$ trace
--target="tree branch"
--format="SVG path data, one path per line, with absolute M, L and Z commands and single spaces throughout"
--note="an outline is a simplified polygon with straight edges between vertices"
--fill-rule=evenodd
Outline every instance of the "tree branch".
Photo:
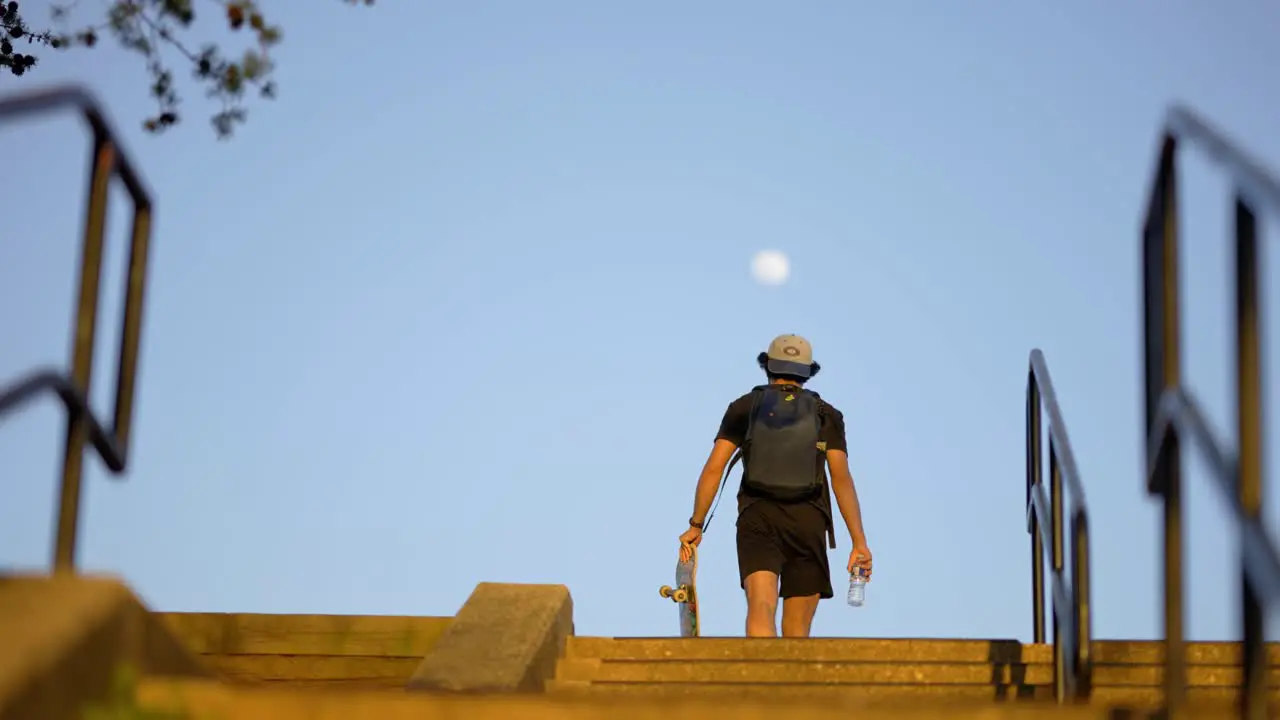
M 79 0 L 52 8 L 51 29 L 33 30 L 24 17 L 18 0 L 0 0 L 0 71 L 7 69 L 14 77 L 27 77 L 39 65 L 35 52 L 42 48 L 63 50 L 96 48 L 102 31 L 111 33 L 125 50 L 141 55 L 150 80 L 150 93 L 157 103 L 157 112 L 143 121 L 144 129 L 158 134 L 180 123 L 180 103 L 172 67 L 163 55 L 166 48 L 174 49 L 189 66 L 193 80 L 204 88 L 206 97 L 219 101 L 220 109 L 210 118 L 218 138 L 228 138 L 247 118 L 244 101 L 247 90 L 256 90 L 260 98 L 270 99 L 276 96 L 276 87 L 271 77 L 274 67 L 268 52 L 283 39 L 281 27 L 269 23 L 256 0 L 210 0 L 231 34 L 247 35 L 246 46 L 235 59 L 225 54 L 217 43 L 206 44 L 196 52 L 178 36 L 189 31 L 197 16 L 192 0 L 110 0 L 104 21 L 68 31 L 71 16 L 78 8 Z M 342 0 L 349 5 L 374 5 L 373 0 Z

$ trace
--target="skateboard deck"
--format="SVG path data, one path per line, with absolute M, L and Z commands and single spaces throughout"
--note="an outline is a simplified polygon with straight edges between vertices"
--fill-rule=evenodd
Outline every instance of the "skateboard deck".
M 700 637 L 700 619 L 696 593 L 697 549 L 693 546 L 688 546 L 691 553 L 689 562 L 677 561 L 674 586 L 663 585 L 658 591 L 661 597 L 670 599 L 677 604 L 681 637 Z

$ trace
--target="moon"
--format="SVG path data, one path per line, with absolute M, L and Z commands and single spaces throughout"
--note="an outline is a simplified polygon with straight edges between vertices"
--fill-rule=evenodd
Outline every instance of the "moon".
M 764 250 L 759 252 L 752 258 L 751 271 L 753 278 L 762 285 L 771 286 L 778 286 L 784 284 L 790 276 L 790 264 L 787 255 L 781 251 L 771 250 Z

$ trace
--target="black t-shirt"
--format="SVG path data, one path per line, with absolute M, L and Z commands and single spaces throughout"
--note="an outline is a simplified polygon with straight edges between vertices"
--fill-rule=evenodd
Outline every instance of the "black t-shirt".
M 747 393 L 731 402 L 724 413 L 716 438 L 726 440 L 740 448 L 745 439 L 753 403 L 753 393 Z M 843 415 L 839 410 L 819 397 L 818 408 L 820 422 L 819 441 L 824 443 L 827 451 L 835 450 L 847 452 L 847 442 Z M 821 469 L 824 490 L 812 502 L 822 509 L 827 519 L 827 531 L 830 537 L 830 545 L 834 548 L 834 531 L 829 487 L 824 463 Z M 752 503 L 760 499 L 746 494 L 740 485 L 737 496 L 739 513 Z

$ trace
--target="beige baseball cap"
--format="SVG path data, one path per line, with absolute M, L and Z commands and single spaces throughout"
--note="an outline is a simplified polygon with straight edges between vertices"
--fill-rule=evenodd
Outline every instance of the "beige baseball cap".
M 814 362 L 811 344 L 804 338 L 795 334 L 786 334 L 776 337 L 770 344 L 767 351 L 759 355 L 758 360 L 761 367 L 772 373 L 807 378 L 817 374 L 820 366 Z

